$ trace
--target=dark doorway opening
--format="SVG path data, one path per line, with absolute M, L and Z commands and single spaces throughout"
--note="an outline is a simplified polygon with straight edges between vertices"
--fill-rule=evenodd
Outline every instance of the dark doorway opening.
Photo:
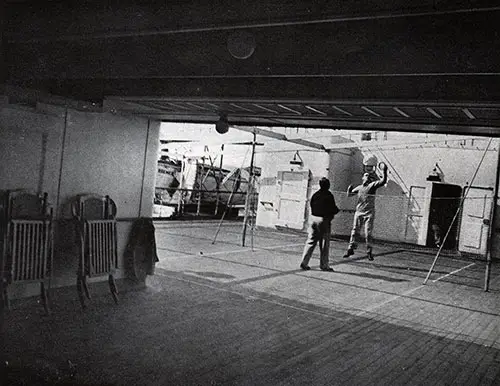
M 460 205 L 462 190 L 461 186 L 442 183 L 433 183 L 432 194 L 430 203 L 429 224 L 427 235 L 426 247 L 439 247 L 443 241 L 446 234 Z M 453 224 L 443 246 L 444 249 L 457 250 L 458 217 Z

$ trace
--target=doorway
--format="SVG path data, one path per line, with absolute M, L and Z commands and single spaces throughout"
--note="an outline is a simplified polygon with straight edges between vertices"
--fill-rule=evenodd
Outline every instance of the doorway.
M 429 220 L 427 230 L 427 236 L 425 245 L 428 247 L 439 247 L 443 241 L 446 234 L 460 205 L 462 190 L 461 186 L 434 182 L 432 186 L 429 210 Z M 443 249 L 456 250 L 457 248 L 458 222 L 456 218 L 443 245 Z

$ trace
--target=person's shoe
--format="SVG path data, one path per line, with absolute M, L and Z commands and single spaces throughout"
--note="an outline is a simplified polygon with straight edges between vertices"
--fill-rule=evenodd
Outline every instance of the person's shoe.
M 367 251 L 368 260 L 372 261 L 374 260 L 372 252 L 372 248 L 368 248 Z
M 334 271 L 333 268 L 329 267 L 323 268 L 324 267 L 319 268 L 323 271 L 333 272 Z
M 302 263 L 301 265 L 300 263 L 300 268 L 303 270 L 308 270 L 312 269 L 308 266 Z
M 354 250 L 352 248 L 348 248 L 348 249 L 344 255 L 343 254 L 343 258 L 348 258 L 348 257 L 353 255 L 354 254 Z

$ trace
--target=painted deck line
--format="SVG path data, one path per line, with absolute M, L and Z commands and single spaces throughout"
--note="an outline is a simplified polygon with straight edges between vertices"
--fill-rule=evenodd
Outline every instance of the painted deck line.
M 424 285 L 420 285 L 420 286 L 414 288 L 406 291 L 401 294 L 391 296 L 386 300 L 377 304 L 374 305 L 353 315 L 357 317 L 368 313 L 372 313 L 374 310 L 378 309 L 387 304 L 399 299 L 403 297 L 406 297 L 416 291 L 424 287 Z
M 218 291 L 229 293 L 240 296 L 246 299 L 253 300 L 263 301 L 264 302 L 299 311 L 324 317 L 333 319 L 341 321 L 347 321 L 352 318 L 341 318 L 333 316 L 333 315 L 310 310 L 308 309 L 290 305 L 283 303 L 263 298 L 254 296 L 249 296 L 239 292 L 227 289 L 209 285 L 186 279 L 177 277 L 172 275 L 167 275 L 160 273 L 155 273 L 155 275 L 166 277 L 170 279 L 174 279 L 185 282 L 195 285 L 212 289 Z
M 210 220 L 202 220 L 198 221 L 189 222 L 185 221 L 173 221 L 166 224 L 154 224 L 157 229 L 167 229 L 190 228 L 206 228 L 210 229 L 212 225 L 217 224 L 218 226 L 218 221 Z M 263 229 L 256 229 L 253 234 L 257 234 L 264 235 L 269 234 L 285 236 L 290 237 L 295 237 L 299 236 L 303 237 L 307 237 L 307 231 L 297 231 L 297 233 L 289 233 L 276 230 L 272 229 L 267 230 Z M 223 227 L 241 227 L 243 223 L 228 223 L 220 225 Z M 237 232 L 236 228 L 233 233 Z
M 237 249 L 226 251 L 210 252 L 204 253 L 200 256 L 210 257 L 213 256 L 229 254 L 233 254 L 245 252 L 257 251 L 261 251 L 285 248 L 291 247 L 302 246 L 305 244 L 303 243 L 298 243 L 294 244 L 287 244 L 274 246 L 264 247 L 254 247 L 253 249 L 250 247 Z M 201 255 L 198 253 L 185 253 L 181 255 L 166 256 L 162 256 L 162 259 L 169 259 L 181 257 L 185 258 L 186 257 L 195 257 Z
M 377 309 L 385 305 L 401 298 L 401 297 L 405 297 L 417 291 L 425 286 L 425 284 L 423 284 L 410 290 L 406 291 L 399 295 L 395 295 L 386 300 L 367 309 L 358 314 L 355 314 L 355 316 L 361 316 L 362 314 L 372 312 Z M 475 265 L 475 263 L 471 263 L 471 264 L 451 272 L 436 279 L 431 282 L 437 282 L 443 279 L 461 271 Z
M 434 280 L 431 281 L 433 282 L 437 282 L 447 277 L 459 272 L 472 266 L 476 265 L 476 263 L 472 263 L 466 266 L 451 272 L 438 278 Z

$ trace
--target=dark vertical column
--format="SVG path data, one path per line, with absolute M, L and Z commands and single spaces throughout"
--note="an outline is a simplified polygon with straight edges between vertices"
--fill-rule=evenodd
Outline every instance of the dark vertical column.
M 5 1 L 0 0 L 0 85 L 4 84 L 7 78 L 5 60 L 6 62 L 5 55 L 4 31 L 6 25 L 5 20 L 6 8 Z
M 499 194 L 500 172 L 500 141 L 497 140 L 497 157 L 496 174 L 493 197 L 492 202 L 492 206 L 488 239 L 488 245 L 486 257 L 486 263 L 484 285 L 484 291 L 488 293 L 489 288 L 491 272 L 492 256 L 493 251 L 498 249 L 497 234 L 497 228 L 498 218 L 499 212 L 497 207 L 498 203 Z

